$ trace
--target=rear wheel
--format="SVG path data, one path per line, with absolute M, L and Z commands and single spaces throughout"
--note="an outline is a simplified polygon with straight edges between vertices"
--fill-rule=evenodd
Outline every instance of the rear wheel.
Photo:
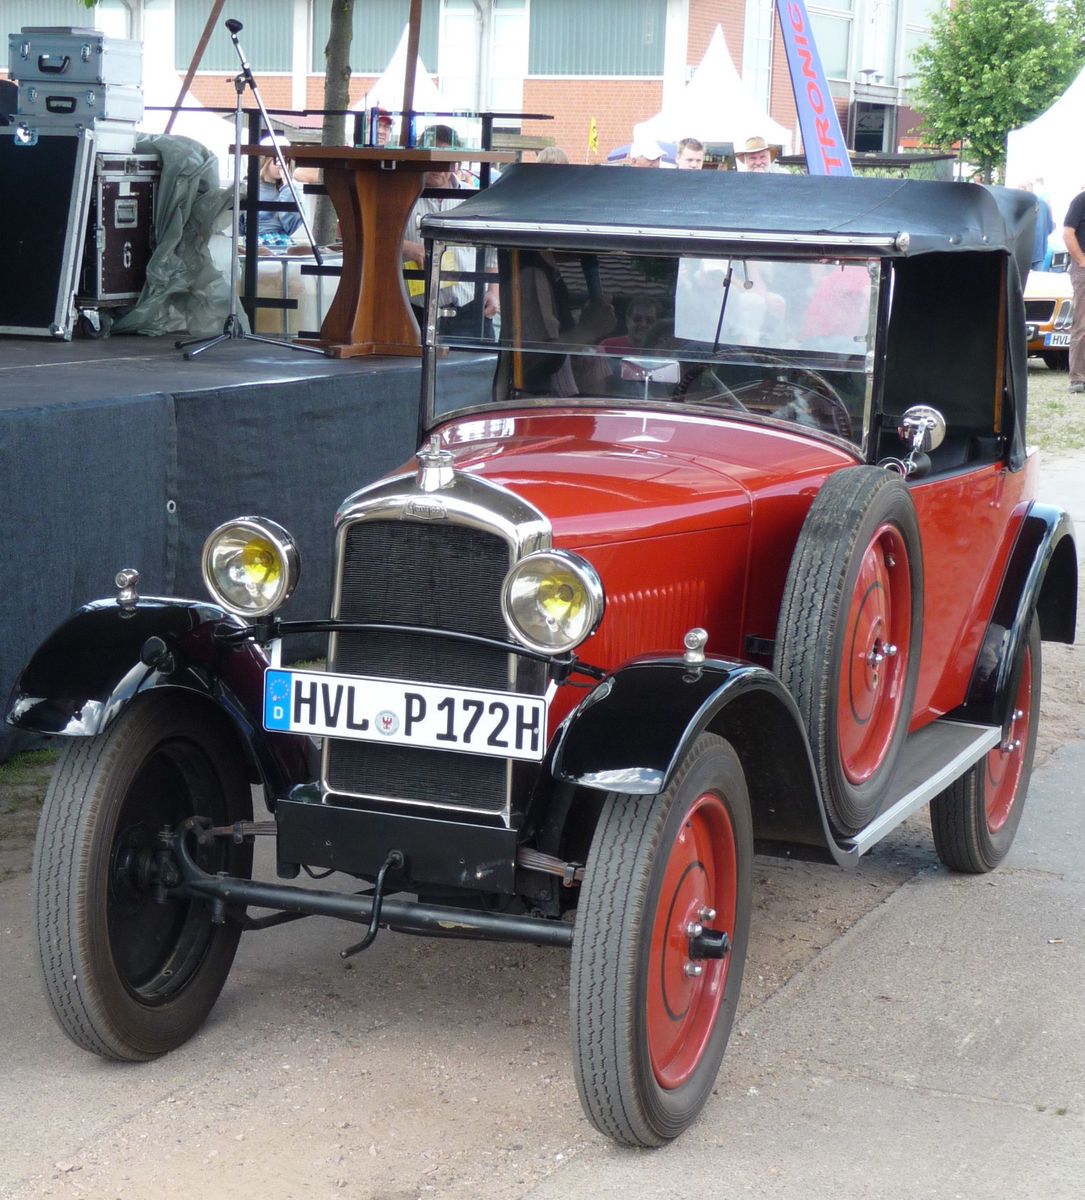
M 241 932 L 235 919 L 214 925 L 207 902 L 183 899 L 155 900 L 159 833 L 194 815 L 209 817 L 218 826 L 251 817 L 251 793 L 234 746 L 190 700 L 173 695 L 141 697 L 98 738 L 73 742 L 59 760 L 44 802 L 35 851 L 33 888 L 40 963 L 46 993 L 60 1027 L 81 1047 L 109 1058 L 139 1062 L 165 1053 L 184 1042 L 204 1021 L 226 980 Z M 221 841 L 197 850 L 197 860 L 205 871 L 249 876 L 252 848 Z
M 663 796 L 609 795 L 592 841 L 578 910 L 571 969 L 571 1009 L 576 1079 L 584 1111 L 598 1130 L 624 1145 L 651 1147 L 675 1138 L 695 1120 L 710 1095 L 728 1039 L 738 998 L 747 943 L 752 885 L 752 826 L 743 770 L 732 748 L 719 737 L 704 734 L 694 745 Z
M 1008 853 L 1019 825 L 1032 770 L 1038 720 L 1041 683 L 1041 642 L 1038 622 L 1035 616 L 1018 658 L 1014 707 L 1008 735 L 981 760 L 930 803 L 930 815 L 935 847 L 941 861 L 952 870 L 973 873 L 985 873 L 997 866 Z

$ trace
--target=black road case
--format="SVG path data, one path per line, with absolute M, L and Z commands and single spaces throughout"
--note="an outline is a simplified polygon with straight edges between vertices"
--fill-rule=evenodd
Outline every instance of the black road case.
M 70 338 L 73 320 L 73 301 L 83 252 L 93 161 L 92 133 L 55 133 L 10 127 L 0 130 L 0 211 L 9 215 L 0 262 L 0 333 Z
M 147 264 L 154 247 L 153 223 L 155 199 L 161 168 L 158 156 L 101 153 L 96 156 L 91 192 L 88 225 L 76 302 L 82 308 L 108 307 L 132 303 L 138 298 L 144 282 Z

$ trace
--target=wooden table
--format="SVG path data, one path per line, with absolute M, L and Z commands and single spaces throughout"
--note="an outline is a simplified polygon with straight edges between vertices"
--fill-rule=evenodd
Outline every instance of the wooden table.
M 420 335 L 403 279 L 401 253 L 403 234 L 410 212 L 424 188 L 424 173 L 464 161 L 498 163 L 514 161 L 510 153 L 458 148 L 421 149 L 328 147 L 292 145 L 286 156 L 299 166 L 322 168 L 324 184 L 339 218 L 343 255 L 342 270 L 336 295 L 321 326 L 318 345 L 337 358 L 370 354 L 419 356 Z M 246 155 L 270 156 L 275 152 L 270 147 L 245 146 Z

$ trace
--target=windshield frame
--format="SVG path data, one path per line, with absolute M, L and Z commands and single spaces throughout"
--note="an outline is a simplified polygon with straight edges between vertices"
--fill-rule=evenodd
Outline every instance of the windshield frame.
M 759 239 L 750 239 L 744 255 L 734 254 L 735 247 L 706 246 L 703 242 L 678 250 L 625 244 L 606 247 L 595 244 L 581 251 L 561 247 L 560 254 L 646 256 L 660 258 L 717 260 L 724 266 L 746 260 L 816 265 L 829 259 L 841 266 L 865 263 L 874 270 L 867 320 L 865 352 L 852 356 L 836 354 L 838 359 L 862 360 L 861 430 L 849 437 L 765 413 L 733 411 L 694 401 L 625 395 L 513 396 L 498 400 L 490 396 L 476 403 L 438 411 L 437 370 L 451 356 L 494 355 L 495 375 L 507 347 L 473 340 L 463 345 L 441 344 L 437 333 L 442 256 L 450 246 L 468 247 L 489 252 L 495 245 L 459 238 L 449 241 L 428 238 L 425 321 L 422 356 L 422 391 L 419 424 L 420 438 L 449 420 L 521 409 L 586 408 L 614 408 L 677 413 L 713 419 L 738 420 L 823 438 L 865 460 L 872 442 L 875 409 L 880 391 L 879 366 L 884 360 L 885 318 L 892 275 L 885 260 L 871 254 L 871 247 L 857 248 L 853 254 L 796 253 L 767 255 Z M 821 359 L 824 352 L 799 348 L 775 353 Z M 747 361 L 765 356 L 766 350 L 746 346 L 742 352 Z M 496 248 L 504 253 L 517 247 L 502 245 Z M 715 361 L 727 362 L 726 354 Z

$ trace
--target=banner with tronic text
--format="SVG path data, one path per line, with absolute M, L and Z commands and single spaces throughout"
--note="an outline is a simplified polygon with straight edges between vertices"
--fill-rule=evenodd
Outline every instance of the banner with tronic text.
M 852 170 L 846 144 L 816 46 L 804 0 L 775 0 L 782 31 L 809 175 L 852 176 Z

